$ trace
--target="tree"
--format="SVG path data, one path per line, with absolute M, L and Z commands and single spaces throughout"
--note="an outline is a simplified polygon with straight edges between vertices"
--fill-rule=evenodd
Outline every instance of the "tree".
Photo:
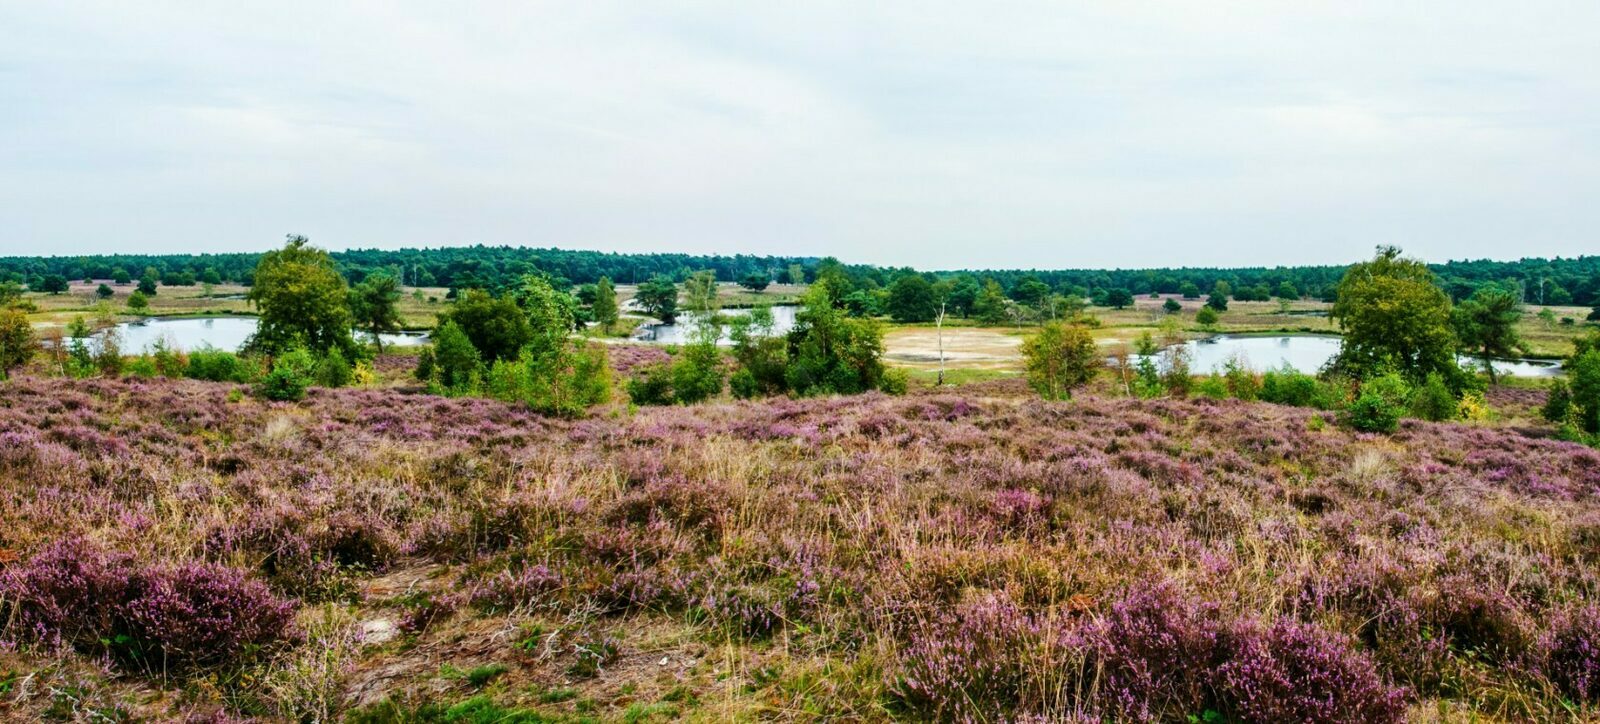
M 1175 314 L 1182 310 L 1182 304 L 1171 298 L 1167 298 L 1163 305 L 1164 311 L 1169 314 Z
M 687 310 L 698 314 L 705 318 L 715 314 L 720 307 L 717 286 L 714 272 L 708 270 L 696 272 L 688 277 L 684 283 L 685 306 Z
M 1199 298 L 1200 294 L 1199 288 L 1193 281 L 1184 281 L 1179 288 L 1179 294 L 1185 299 L 1193 300 Z
M 1002 288 L 998 282 L 991 278 L 985 281 L 973 304 L 973 314 L 984 324 L 998 324 L 1004 322 L 1007 316 L 1007 301 Z
M 1591 348 L 1575 356 L 1565 364 L 1571 399 L 1571 404 L 1577 423 L 1582 430 L 1590 434 L 1600 434 L 1600 349 Z
M 432 374 L 423 374 L 419 360 L 419 377 L 428 377 L 438 390 L 447 394 L 465 394 L 471 392 L 481 377 L 483 365 L 479 352 L 461 327 L 452 320 L 444 319 L 434 332 L 432 354 L 429 359 Z
M 248 344 L 250 348 L 273 353 L 283 352 L 295 347 L 303 347 L 316 354 L 321 354 L 336 346 L 350 353 L 355 352 L 346 280 L 339 273 L 327 252 L 309 245 L 309 240 L 302 236 L 291 235 L 284 247 L 264 254 L 255 269 L 255 282 L 247 297 L 258 308 L 260 317 L 257 330 Z
M 401 297 L 399 281 L 386 271 L 369 275 L 349 292 L 349 305 L 355 326 L 369 333 L 378 352 L 382 352 L 382 334 L 398 332 L 401 326 L 398 304 Z
M 496 297 L 480 289 L 469 289 L 460 295 L 451 308 L 439 314 L 437 327 L 440 332 L 446 324 L 453 323 L 481 356 L 485 364 L 500 360 L 512 360 L 518 357 L 521 349 L 533 339 L 534 335 L 527 316 L 510 296 Z
M 137 290 L 147 297 L 156 295 L 158 282 L 159 278 L 153 268 L 147 268 L 141 278 L 138 285 Z
M 8 308 L 23 297 L 23 288 L 14 281 L 5 280 L 0 282 L 0 308 Z
M 932 285 L 920 274 L 902 274 L 891 285 L 887 311 L 896 322 L 907 323 L 921 323 L 932 321 L 937 312 L 937 306 Z
M 1082 326 L 1053 322 L 1043 326 L 1040 331 L 1023 343 L 1022 350 L 1027 376 L 1031 386 L 1045 399 L 1058 400 L 1070 398 L 1072 390 L 1090 381 L 1103 363 L 1102 356 L 1088 330 Z
M 0 379 L 8 378 L 13 370 L 27 363 L 38 350 L 38 342 L 25 314 L 18 309 L 0 309 Z
M 531 342 L 522 347 L 516 360 L 497 360 L 489 370 L 485 383 L 490 396 L 503 400 L 521 402 L 542 413 L 569 416 L 580 414 L 586 407 L 606 401 L 610 394 L 609 366 L 603 345 L 590 346 L 572 336 L 576 321 L 577 303 L 570 295 L 555 288 L 548 279 L 537 275 L 525 276 L 519 298 L 532 334 Z
M 1116 309 L 1122 309 L 1133 305 L 1134 301 L 1132 293 L 1128 289 L 1122 288 L 1110 289 L 1106 297 L 1106 305 Z
M 610 278 L 602 275 L 595 286 L 595 297 L 591 307 L 591 311 L 594 321 L 601 326 L 603 330 L 609 331 L 617 324 L 619 317 L 619 309 L 616 292 Z
M 1300 299 L 1300 292 L 1292 282 L 1286 280 L 1279 283 L 1273 295 L 1281 299 L 1293 301 Z
M 115 284 L 119 285 L 128 285 L 131 281 L 131 276 L 127 270 L 123 267 L 116 267 L 112 273 L 112 279 Z
M 790 264 L 787 271 L 789 284 L 798 286 L 806 284 L 806 276 L 803 265 L 797 264 Z
M 1433 274 L 1422 261 L 1402 258 L 1397 247 L 1380 247 L 1374 259 L 1350 266 L 1337 287 L 1337 299 L 1331 311 L 1344 333 L 1342 349 L 1333 366 L 1357 379 L 1368 379 L 1394 369 L 1407 379 L 1419 382 L 1430 372 L 1438 372 L 1453 382 L 1460 374 L 1455 362 L 1456 339 L 1451 329 L 1451 307 L 1449 298 L 1434 282 Z
M 763 292 L 771 283 L 770 277 L 764 272 L 751 272 L 743 277 L 739 282 L 742 287 L 757 293 Z
M 755 307 L 748 314 L 735 316 L 730 325 L 730 337 L 733 343 L 733 355 L 739 368 L 730 380 L 731 391 L 737 398 L 744 399 L 760 396 L 781 394 L 787 390 L 785 375 L 787 364 L 787 344 L 784 338 L 773 335 L 774 319 L 771 307 Z
M 149 306 L 149 302 L 148 298 L 143 291 L 136 289 L 128 298 L 127 302 L 128 308 L 136 313 L 143 313 Z
M 57 274 L 47 274 L 42 279 L 39 287 L 39 291 L 54 295 L 68 291 L 69 287 L 69 283 L 63 275 Z
M 1227 311 L 1228 307 L 1228 295 L 1221 290 L 1225 283 L 1219 282 L 1217 288 L 1213 290 L 1209 296 L 1205 305 L 1208 308 L 1217 312 Z
M 213 267 L 208 267 L 203 270 L 199 277 L 199 281 L 208 285 L 216 285 L 222 283 L 221 274 Z
M 660 320 L 664 323 L 671 324 L 676 321 L 678 292 L 676 285 L 669 279 L 663 276 L 658 275 L 638 286 L 634 301 L 645 313 Z
M 1219 316 L 1215 308 L 1208 304 L 1200 309 L 1196 316 L 1196 322 L 1202 326 L 1208 328 L 1218 323 Z
M 1522 343 L 1515 326 L 1522 316 L 1522 304 L 1515 293 L 1497 286 L 1483 286 L 1453 311 L 1453 320 L 1456 334 L 1463 348 L 1472 350 L 1479 358 L 1492 383 L 1498 380 L 1492 363 L 1493 357 L 1510 357 Z
M 106 284 L 102 283 L 97 288 L 96 293 L 97 297 L 103 300 L 111 298 L 115 293 L 113 289 Z
M 883 349 L 881 330 L 874 320 L 850 318 L 833 305 L 832 291 L 827 283 L 819 281 L 806 294 L 802 309 L 797 315 L 795 328 L 788 334 L 788 356 L 790 363 L 784 375 L 789 388 L 799 395 L 854 394 L 882 387 L 890 380 L 881 361 Z

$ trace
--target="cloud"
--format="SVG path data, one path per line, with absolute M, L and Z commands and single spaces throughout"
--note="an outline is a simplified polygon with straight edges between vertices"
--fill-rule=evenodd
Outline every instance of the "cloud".
M 918 267 L 1323 263 L 1363 257 L 1375 243 L 1398 243 L 1430 259 L 1592 253 L 1600 154 L 1594 131 L 1600 119 L 1600 49 L 1590 36 L 1600 5 L 1543 0 L 1491 15 L 1446 2 L 1183 3 L 1143 1 L 1120 3 L 810 3 L 788 6 L 735 3 L 483 3 L 447 8 L 425 3 L 37 3 L 0 6 L 0 27 L 10 28 L 0 65 L 0 253 L 261 249 L 293 231 L 332 247 L 501 243 L 601 249 L 813 254 Z

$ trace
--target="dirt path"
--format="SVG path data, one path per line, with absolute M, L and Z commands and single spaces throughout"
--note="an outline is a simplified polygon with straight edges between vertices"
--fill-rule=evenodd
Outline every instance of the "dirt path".
M 1008 333 L 1008 329 L 990 328 L 947 328 L 944 332 L 944 344 L 946 367 L 954 368 L 1005 369 L 1019 365 L 1021 337 Z M 892 328 L 885 333 L 886 359 L 898 365 L 923 368 L 935 368 L 939 362 L 939 333 L 935 328 Z

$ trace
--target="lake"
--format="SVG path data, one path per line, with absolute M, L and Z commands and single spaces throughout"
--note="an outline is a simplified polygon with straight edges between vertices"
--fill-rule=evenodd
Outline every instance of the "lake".
M 127 353 L 137 353 L 145 350 L 159 340 L 179 349 L 192 350 L 206 346 L 229 351 L 238 351 L 256 330 L 258 322 L 256 317 L 225 317 L 183 318 L 154 318 L 142 321 L 119 324 L 117 328 L 123 350 Z M 426 343 L 427 335 L 419 333 L 405 334 L 384 334 L 381 338 L 385 346 L 410 346 Z M 367 335 L 360 333 L 357 338 L 366 339 Z
M 1191 354 L 1191 369 L 1197 373 L 1220 372 L 1227 362 L 1237 356 L 1242 357 L 1252 369 L 1259 371 L 1281 368 L 1285 364 L 1301 372 L 1315 374 L 1340 351 L 1342 339 L 1332 336 L 1298 335 L 1270 336 L 1230 336 L 1225 335 L 1183 343 Z M 1497 372 L 1517 377 L 1539 377 L 1557 375 L 1560 369 L 1557 363 L 1523 360 L 1496 360 L 1494 365 Z M 1463 366 L 1479 367 L 1479 360 L 1462 358 Z
M 689 342 L 698 314 L 687 313 L 679 316 L 674 324 L 660 324 L 643 326 L 634 338 L 640 341 L 668 344 L 684 344 Z M 798 306 L 771 306 L 771 310 L 774 322 L 772 335 L 785 335 L 794 327 Z M 729 346 L 733 343 L 729 335 L 729 327 L 724 324 L 718 345 Z M 749 314 L 750 309 L 726 309 L 721 312 L 722 317 L 729 317 Z

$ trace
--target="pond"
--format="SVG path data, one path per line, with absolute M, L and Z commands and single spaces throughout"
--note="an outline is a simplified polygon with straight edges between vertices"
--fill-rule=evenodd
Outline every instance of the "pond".
M 1341 338 L 1332 336 L 1298 335 L 1270 336 L 1228 336 L 1224 335 L 1185 343 L 1191 354 L 1191 369 L 1197 373 L 1220 372 L 1226 363 L 1238 355 L 1252 368 L 1259 371 L 1281 368 L 1285 364 L 1298 371 L 1314 374 L 1338 353 L 1341 347 Z M 1497 372 L 1519 377 L 1539 377 L 1559 374 L 1559 365 L 1553 362 L 1522 360 L 1497 360 L 1493 363 Z M 1479 360 L 1462 358 L 1463 366 L 1479 368 Z
M 229 351 L 238 351 L 256 330 L 258 321 L 255 317 L 225 317 L 183 318 L 157 318 L 120 324 L 117 328 L 123 350 L 128 353 L 143 352 L 160 339 L 178 349 L 191 350 L 206 346 Z M 426 343 L 427 335 L 419 333 L 380 335 L 385 346 L 410 346 Z M 358 332 L 357 339 L 369 339 L 368 335 Z
M 693 313 L 687 313 L 679 316 L 674 324 L 659 324 L 642 326 L 635 334 L 635 340 L 665 344 L 684 344 L 688 342 L 698 315 Z M 785 335 L 794 327 L 798 306 L 771 306 L 774 323 L 772 335 Z M 749 314 L 750 309 L 726 309 L 721 312 L 722 317 L 729 317 Z M 718 345 L 727 346 L 732 344 L 728 326 L 724 325 Z

